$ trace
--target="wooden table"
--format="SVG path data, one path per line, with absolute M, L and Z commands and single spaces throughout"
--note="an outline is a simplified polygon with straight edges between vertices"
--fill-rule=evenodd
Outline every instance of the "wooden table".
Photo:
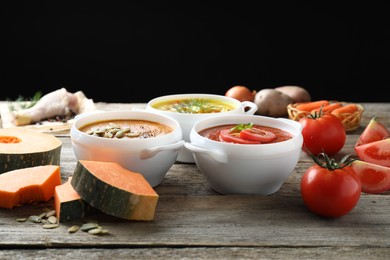
M 297 167 L 278 192 L 269 196 L 220 195 L 210 188 L 195 164 L 174 164 L 161 184 L 154 189 L 160 195 L 154 221 L 143 222 L 121 220 L 98 212 L 89 218 L 97 221 L 100 225 L 109 230 L 109 235 L 95 236 L 79 231 L 73 234 L 66 232 L 71 225 L 79 225 L 89 220 L 80 220 L 62 224 L 56 229 L 43 229 L 41 224 L 28 222 L 19 223 L 15 219 L 42 212 L 43 208 L 53 206 L 53 201 L 31 205 L 27 205 L 9 210 L 0 208 L 0 258 L 59 258 L 94 259 L 98 258 L 125 259 L 135 258 L 140 259 L 163 259 L 196 258 L 227 259 L 231 258 L 252 259 L 286 258 L 299 259 L 390 259 L 390 191 L 379 195 L 363 194 L 358 204 L 349 214 L 337 219 L 323 219 L 309 212 L 303 203 L 300 194 L 300 182 L 302 174 L 312 163 L 311 159 L 302 153 Z M 348 134 L 346 144 L 340 154 L 354 153 L 353 147 L 359 135 L 372 117 L 376 117 L 390 128 L 390 103 L 363 103 L 365 109 L 360 128 Z M 61 156 L 61 174 L 64 180 L 73 173 L 76 162 L 68 135 L 59 135 L 63 145 Z M 145 104 L 114 104 L 96 103 L 97 107 L 103 110 L 142 108 Z

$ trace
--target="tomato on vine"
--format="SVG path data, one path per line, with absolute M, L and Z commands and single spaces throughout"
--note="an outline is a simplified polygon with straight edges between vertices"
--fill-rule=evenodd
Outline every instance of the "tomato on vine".
M 341 121 L 334 115 L 330 113 L 323 113 L 321 109 L 319 112 L 314 112 L 305 117 L 301 118 L 299 121 L 302 126 L 302 135 L 304 140 L 303 145 L 303 150 L 308 151 L 312 154 L 317 155 L 323 152 L 330 156 L 334 155 L 342 149 L 346 141 L 346 134 L 345 129 Z
M 361 183 L 359 177 L 351 166 L 351 163 L 355 160 L 348 158 L 348 155 L 344 157 L 338 163 L 334 159 L 330 159 L 325 153 L 321 153 L 316 157 L 312 155 L 315 164 L 308 168 L 303 175 L 301 181 L 301 195 L 305 204 L 311 212 L 323 217 L 333 218 L 340 217 L 350 212 L 357 204 L 361 195 Z M 319 159 L 323 156 L 323 160 Z

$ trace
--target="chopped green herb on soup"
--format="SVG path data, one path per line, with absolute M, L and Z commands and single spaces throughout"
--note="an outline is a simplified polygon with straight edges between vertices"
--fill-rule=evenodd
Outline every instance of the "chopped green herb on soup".
M 196 114 L 205 113 L 216 113 L 229 111 L 235 109 L 235 106 L 218 100 L 210 99 L 199 99 L 194 98 L 190 99 L 186 99 L 174 100 L 163 101 L 159 103 L 153 105 L 154 108 L 161 110 L 182 113 Z

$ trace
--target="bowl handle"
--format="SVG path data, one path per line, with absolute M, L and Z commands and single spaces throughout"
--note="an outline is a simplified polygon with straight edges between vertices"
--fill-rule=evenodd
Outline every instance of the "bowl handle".
M 154 156 L 158 153 L 162 151 L 171 150 L 175 152 L 180 150 L 179 149 L 184 145 L 185 140 L 181 140 L 178 142 L 166 145 L 157 146 L 152 148 L 142 150 L 140 154 L 140 159 L 146 159 L 150 158 Z
M 243 101 L 242 103 L 241 101 L 241 106 L 243 107 L 246 114 L 248 114 L 252 115 L 258 110 L 258 106 L 254 103 L 250 101 Z M 250 109 L 246 110 L 244 109 L 248 108 Z
M 211 157 L 216 161 L 223 164 L 226 164 L 228 160 L 228 156 L 225 154 L 221 152 L 215 151 L 211 151 L 201 148 L 190 143 L 187 142 L 184 144 L 185 148 L 186 148 L 192 152 L 195 153 L 205 154 Z

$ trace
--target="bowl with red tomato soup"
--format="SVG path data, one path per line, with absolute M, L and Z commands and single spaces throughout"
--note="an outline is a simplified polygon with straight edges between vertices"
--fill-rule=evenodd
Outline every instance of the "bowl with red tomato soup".
M 183 140 L 188 142 L 191 129 L 195 123 L 203 119 L 222 116 L 220 115 L 237 114 L 242 114 L 253 115 L 257 110 L 257 106 L 255 103 L 248 101 L 240 101 L 236 99 L 222 95 L 199 93 L 187 93 L 185 94 L 176 94 L 157 97 L 151 100 L 147 103 L 146 110 L 152 112 L 163 114 L 173 118 L 179 122 L 183 132 Z M 177 161 L 188 163 L 194 163 L 194 158 L 191 152 L 183 148 L 179 152 L 177 159 Z
M 269 195 L 278 191 L 288 177 L 293 173 L 299 159 L 303 142 L 301 125 L 294 120 L 283 118 L 276 118 L 257 115 L 226 115 L 218 117 L 205 119 L 196 123 L 191 130 L 190 141 L 185 143 L 184 147 L 193 154 L 196 165 L 203 174 L 211 188 L 220 194 L 242 194 Z

